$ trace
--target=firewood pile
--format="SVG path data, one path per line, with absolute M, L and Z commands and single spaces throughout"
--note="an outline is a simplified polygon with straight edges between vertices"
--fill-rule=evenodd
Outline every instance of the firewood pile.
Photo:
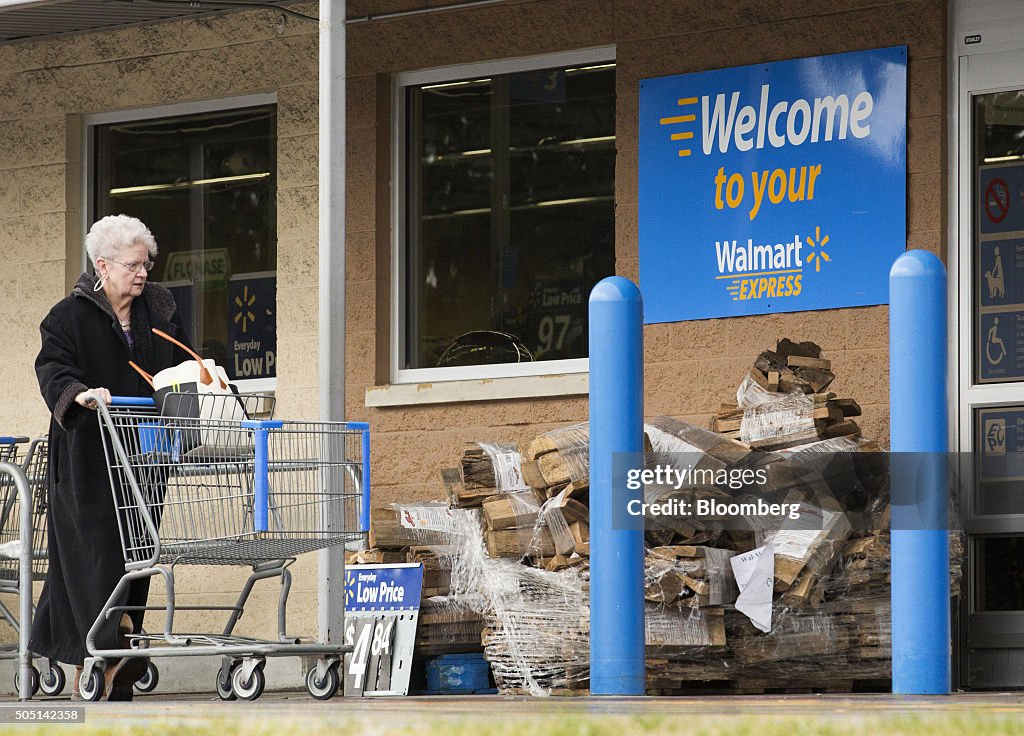
M 712 512 L 667 514 L 645 518 L 645 597 L 648 691 L 656 694 L 885 690 L 890 674 L 889 603 L 889 498 L 887 457 L 879 445 L 861 435 L 857 400 L 828 391 L 836 376 L 817 344 L 783 340 L 756 358 L 731 403 L 722 405 L 707 429 L 669 417 L 654 417 L 645 424 L 645 467 L 676 472 L 644 485 L 645 504 L 704 504 Z M 456 467 L 442 471 L 447 507 L 471 521 L 456 533 L 409 521 L 407 505 L 373 510 L 372 550 L 360 553 L 365 559 L 402 554 L 409 561 L 423 562 L 434 613 L 421 617 L 418 652 L 484 650 L 502 693 L 584 692 L 588 684 L 589 481 L 587 424 L 557 428 L 520 445 L 467 442 Z M 954 595 L 958 595 L 960 547 L 956 536 L 950 540 Z M 748 511 L 772 506 L 791 510 L 792 515 Z

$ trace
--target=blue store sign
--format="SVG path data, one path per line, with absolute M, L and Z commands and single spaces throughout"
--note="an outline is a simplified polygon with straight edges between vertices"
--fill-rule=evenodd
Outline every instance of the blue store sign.
M 889 267 L 906 246 L 906 46 L 879 49 L 644 80 L 640 84 L 639 219 L 640 279 L 647 323 L 870 305 L 887 303 Z
M 980 435 L 977 439 L 980 455 L 980 481 L 1002 480 L 1024 480 L 1024 411 L 1020 411 L 1018 407 L 979 410 L 978 416 Z
M 403 564 L 399 565 L 359 565 L 346 568 L 345 608 L 347 613 L 370 612 L 418 611 L 420 606 L 420 597 L 422 588 L 423 568 L 418 564 Z
M 980 229 L 983 234 L 1008 232 L 1024 230 L 1024 166 L 1018 163 L 1005 163 L 981 167 L 979 174 L 980 214 Z
M 980 314 L 978 322 L 979 328 L 976 363 L 979 367 L 979 383 L 1014 380 L 1024 376 L 1024 308 L 1012 311 L 998 312 L 993 311 Z
M 231 278 L 228 291 L 228 347 L 229 364 L 226 370 L 232 380 L 269 378 L 276 377 L 276 275 L 272 273 L 237 274 Z

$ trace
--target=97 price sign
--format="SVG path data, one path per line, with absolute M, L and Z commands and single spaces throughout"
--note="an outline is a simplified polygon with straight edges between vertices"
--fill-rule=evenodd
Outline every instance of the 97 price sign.
M 530 314 L 526 331 L 528 345 L 537 360 L 546 359 L 559 359 L 580 354 L 585 338 L 585 302 L 583 290 L 578 284 L 572 283 L 539 284 L 535 286 L 530 297 Z

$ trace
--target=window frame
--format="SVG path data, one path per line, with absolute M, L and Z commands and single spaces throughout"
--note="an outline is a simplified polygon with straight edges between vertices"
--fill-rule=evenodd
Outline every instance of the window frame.
M 616 62 L 616 46 L 608 45 L 547 54 L 441 67 L 396 73 L 392 80 L 391 160 L 391 282 L 390 345 L 390 379 L 393 384 L 428 383 L 432 382 L 589 373 L 589 358 L 580 358 L 530 362 L 433 368 L 403 368 L 407 332 L 405 323 L 406 305 L 405 283 L 407 274 L 406 253 L 407 204 L 406 119 L 406 90 L 410 87 L 454 81 L 480 76 L 496 76 L 555 67 Z
M 82 115 L 81 121 L 81 149 L 84 155 L 81 170 L 81 233 L 86 234 L 91 224 L 95 198 L 92 185 L 96 164 L 95 138 L 94 129 L 101 125 L 223 111 L 266 105 L 278 105 L 277 92 L 265 93 L 171 104 Z M 272 378 L 240 379 L 233 381 L 241 392 L 263 392 L 277 390 L 277 376 Z M 80 249 L 80 269 L 85 272 L 90 266 L 83 239 Z

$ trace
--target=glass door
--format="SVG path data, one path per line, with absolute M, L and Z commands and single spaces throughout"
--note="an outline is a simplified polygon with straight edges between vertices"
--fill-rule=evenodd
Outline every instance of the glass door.
M 1024 687 L 1024 52 L 961 57 L 958 114 L 958 240 L 955 260 L 959 366 L 958 440 L 961 451 L 972 453 L 975 482 L 964 484 L 961 509 L 966 538 L 963 594 L 961 600 L 960 662 L 961 685 L 979 689 Z

